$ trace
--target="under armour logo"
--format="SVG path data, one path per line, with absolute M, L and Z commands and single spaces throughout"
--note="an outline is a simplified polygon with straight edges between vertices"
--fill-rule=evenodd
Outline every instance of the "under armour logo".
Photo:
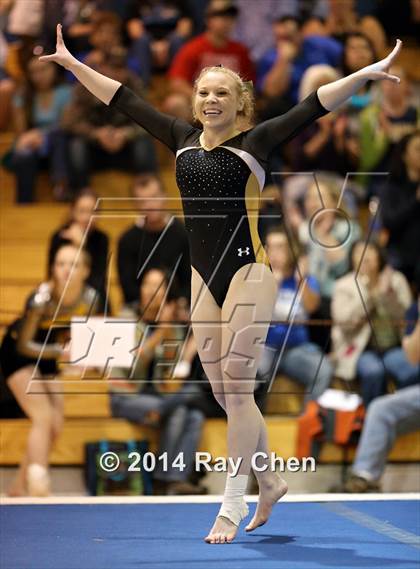
M 249 255 L 250 253 L 250 249 L 247 245 L 243 251 L 242 248 L 238 248 L 238 256 L 242 256 L 244 254 Z

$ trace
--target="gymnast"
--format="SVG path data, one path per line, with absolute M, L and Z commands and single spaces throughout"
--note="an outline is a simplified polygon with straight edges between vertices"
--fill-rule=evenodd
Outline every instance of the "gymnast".
M 339 80 L 322 86 L 285 114 L 249 128 L 253 107 L 251 91 L 238 74 L 222 66 L 209 67 L 202 70 L 194 85 L 192 104 L 195 117 L 203 127 L 199 129 L 180 119 L 161 113 L 118 81 L 106 77 L 80 62 L 65 48 L 60 23 L 57 27 L 56 53 L 39 58 L 43 61 L 54 61 L 72 72 L 81 83 L 104 103 L 125 113 L 176 154 L 176 177 L 182 201 L 186 229 L 189 237 L 192 269 L 191 286 L 191 322 L 200 358 L 216 399 L 226 412 L 228 421 L 228 456 L 235 461 L 243 459 L 236 477 L 229 470 L 222 504 L 213 526 L 204 540 L 209 543 L 229 543 L 234 539 L 241 521 L 248 515 L 248 507 L 244 498 L 254 453 L 258 451 L 269 455 L 265 422 L 254 400 L 254 384 L 260 358 L 272 316 L 277 290 L 276 282 L 257 230 L 259 199 L 269 155 L 275 147 L 289 140 L 318 118 L 336 108 L 370 81 L 384 79 L 399 82 L 399 78 L 387 72 L 401 48 L 400 40 L 386 58 Z M 255 514 L 245 529 L 250 532 L 268 521 L 273 505 L 287 492 L 287 484 L 279 474 L 268 469 L 264 472 L 255 472 L 259 487 L 259 499 Z

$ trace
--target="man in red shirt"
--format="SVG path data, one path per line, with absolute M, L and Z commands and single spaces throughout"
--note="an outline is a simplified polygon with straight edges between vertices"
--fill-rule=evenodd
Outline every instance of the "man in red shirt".
M 255 81 L 255 71 L 254 66 L 250 59 L 247 48 L 243 44 L 228 39 L 233 29 L 238 12 L 238 8 L 228 0 L 212 0 L 206 10 L 206 31 L 188 42 L 181 48 L 175 57 L 169 70 L 172 90 L 191 96 L 193 82 L 203 67 L 221 64 L 241 74 L 244 79 Z

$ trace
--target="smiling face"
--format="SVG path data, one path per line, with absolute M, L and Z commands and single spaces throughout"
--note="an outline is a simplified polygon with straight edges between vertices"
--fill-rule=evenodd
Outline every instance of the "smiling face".
M 234 127 L 237 119 L 237 115 L 243 108 L 244 104 L 239 95 L 237 84 L 234 79 L 224 72 L 209 71 L 200 78 L 196 86 L 193 102 L 193 106 L 196 118 L 201 122 L 204 128 L 208 127 L 213 128 L 224 128 Z

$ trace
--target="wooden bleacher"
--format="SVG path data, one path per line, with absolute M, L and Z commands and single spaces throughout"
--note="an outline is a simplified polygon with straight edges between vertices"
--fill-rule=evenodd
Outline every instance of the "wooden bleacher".
M 113 418 L 111 416 L 106 382 L 96 381 L 93 384 L 73 377 L 58 379 L 63 388 L 65 405 L 65 421 L 63 430 L 51 454 L 51 465 L 82 465 L 84 461 L 84 443 L 105 439 L 111 440 L 146 439 L 150 441 L 151 449 L 156 452 L 157 448 L 158 431 L 154 428 L 138 426 L 125 420 Z M 15 465 L 19 463 L 25 449 L 30 422 L 26 419 L 0 419 L 0 465 Z M 296 451 L 297 422 L 295 416 L 281 416 L 277 414 L 266 416 L 270 450 L 285 459 L 294 456 Z M 226 437 L 226 421 L 222 419 L 210 419 L 206 421 L 198 450 L 209 452 L 213 457 L 227 456 Z M 420 437 L 415 433 L 398 438 L 390 457 L 390 461 L 418 461 L 420 454 Z M 319 463 L 341 462 L 343 458 L 342 449 L 332 444 L 325 444 L 320 456 Z M 285 378 L 280 378 L 276 391 L 281 388 L 285 391 L 290 388 Z M 354 450 L 350 450 L 348 458 L 354 457 Z
M 69 206 L 52 203 L 52 193 L 45 174 L 40 175 L 37 187 L 37 205 L 14 206 L 14 180 L 11 175 L 0 168 L 0 241 L 2 253 L 0 257 L 0 324 L 1 330 L 19 314 L 29 293 L 45 276 L 48 238 L 64 219 Z M 51 455 L 51 463 L 55 465 L 83 465 L 85 443 L 103 438 L 114 440 L 140 439 L 144 437 L 150 440 L 152 449 L 156 450 L 158 432 L 154 429 L 137 426 L 126 421 L 111 417 L 106 384 L 93 392 L 79 379 L 74 390 L 74 378 L 60 379 L 66 387 L 65 402 L 65 422 L 63 431 Z M 270 449 L 286 459 L 295 454 L 297 427 L 296 415 L 301 412 L 303 396 L 302 390 L 286 378 L 278 377 L 268 398 L 267 419 Z M 30 421 L 23 419 L 0 419 L 0 465 L 15 465 L 19 463 L 25 448 Z M 98 225 L 110 235 L 111 265 L 111 284 L 110 295 L 114 312 L 121 307 L 121 294 L 117 283 L 115 261 L 116 241 L 121 232 L 134 221 L 131 217 L 116 215 L 112 219 L 99 216 Z M 210 452 L 212 456 L 226 456 L 226 422 L 222 419 L 211 419 L 206 422 L 200 444 L 199 450 Z M 128 197 L 131 177 L 121 173 L 105 172 L 94 176 L 92 185 L 101 197 Z M 398 438 L 389 460 L 400 461 L 418 461 L 420 457 L 420 438 L 414 434 Z M 321 453 L 320 462 L 341 462 L 343 458 L 342 449 L 328 443 Z M 163 178 L 170 196 L 178 197 L 172 166 L 163 170 Z M 12 142 L 10 136 L 0 135 L 0 156 Z M 353 453 L 349 452 L 348 459 L 352 458 Z

